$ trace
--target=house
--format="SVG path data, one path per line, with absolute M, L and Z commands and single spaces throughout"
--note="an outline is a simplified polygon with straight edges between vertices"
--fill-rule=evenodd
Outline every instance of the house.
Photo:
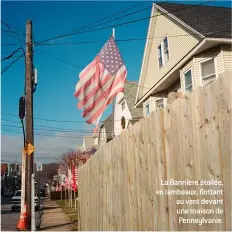
M 181 92 L 183 93 L 190 92 L 199 86 L 206 86 L 221 74 L 232 69 L 231 34 L 231 9 L 229 8 L 202 5 L 192 5 L 169 3 L 165 3 L 155 4 L 153 3 L 147 38 L 144 53 L 136 98 L 134 106 L 143 108 L 143 115 L 146 116 L 152 111 L 158 108 L 163 108 L 167 102 L 167 95 L 171 92 Z
M 114 136 L 113 133 L 113 114 L 110 114 L 102 123 L 100 126 L 99 131 L 99 140 L 98 144 L 99 146 L 112 140 Z
M 134 108 L 133 106 L 135 101 L 136 93 L 138 85 L 138 82 L 134 81 L 127 81 L 125 85 L 124 92 L 124 93 L 121 92 L 116 95 L 115 101 L 113 110 L 114 110 L 112 114 L 111 114 L 104 120 L 100 126 L 99 135 L 99 145 L 106 143 L 113 139 L 114 137 L 119 135 L 123 130 L 128 128 L 131 124 L 132 125 L 138 121 L 143 117 L 143 112 L 142 108 Z
M 83 144 L 81 148 L 82 151 L 86 151 L 96 146 L 96 142 L 94 138 L 92 137 L 94 136 L 84 136 L 83 139 Z
M 118 93 L 116 97 L 114 111 L 114 136 L 115 136 L 119 135 L 122 131 L 137 122 L 143 117 L 143 109 L 139 107 L 138 108 L 134 108 L 134 104 L 136 96 L 136 94 L 138 86 L 138 82 L 136 81 L 127 81 L 124 88 L 124 93 Z

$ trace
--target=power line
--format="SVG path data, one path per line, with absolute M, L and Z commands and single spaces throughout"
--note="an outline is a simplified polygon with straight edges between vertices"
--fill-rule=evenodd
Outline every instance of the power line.
M 85 25 L 70 32 L 62 35 L 58 36 L 45 40 L 38 42 L 39 43 L 43 43 L 51 40 L 56 39 L 63 37 L 63 35 L 67 35 L 77 32 L 79 30 L 86 28 L 102 21 L 104 21 L 104 20 L 112 17 L 125 12 L 134 8 L 140 5 L 142 5 L 150 1 L 142 1 L 144 2 L 135 5 L 129 8 L 127 8 L 110 16 L 105 17 L 99 20 L 93 22 L 89 24 Z
M 87 28 L 92 25 L 96 23 L 98 23 L 105 20 L 106 19 L 107 19 L 120 14 L 132 9 L 137 7 L 138 6 L 142 5 L 149 2 L 149 0 L 148 1 L 144 1 L 141 3 L 135 5 L 131 7 L 127 8 L 112 15 L 107 17 L 105 17 L 99 20 L 89 24 L 85 26 L 79 28 L 71 32 L 69 33 L 71 33 L 75 32 L 79 30 L 87 27 Z
M 46 134 L 34 133 L 34 135 L 42 136 L 53 137 L 67 138 L 82 139 L 84 137 L 88 138 L 92 138 L 92 136 L 78 136 L 74 137 L 76 136 L 64 135 L 50 135 Z M 16 131 L 9 129 L 2 129 L 2 131 L 8 132 L 21 133 L 23 132 L 17 131 Z
M 93 132 L 93 130 L 87 130 L 79 129 L 75 129 L 75 132 L 73 128 L 73 130 L 63 129 L 59 129 L 47 127 L 44 128 L 34 128 L 34 130 L 39 131 L 60 132 L 68 133 L 72 133 L 79 132 L 87 134 L 87 133 L 92 134 Z M 9 127 L 14 128 L 21 129 L 23 128 L 19 126 L 4 124 L 0 124 L 4 127 Z M 121 129 L 116 129 L 115 128 L 116 132 L 121 132 Z M 113 133 L 110 131 L 106 131 L 106 133 Z
M 88 27 L 87 30 L 98 27 L 99 26 L 106 24 L 110 22 L 116 21 L 116 20 L 124 18 L 129 16 L 140 12 L 151 8 L 151 6 L 144 8 L 128 14 L 126 15 L 121 16 L 111 20 L 104 22 L 100 24 L 95 25 L 91 27 Z M 79 31 L 80 33 L 85 32 L 89 32 L 87 31 Z M 74 32 L 76 33 L 77 30 L 75 30 L 75 31 L 71 33 L 75 33 Z M 40 43 L 35 43 L 37 44 L 35 45 L 40 45 Z M 43 42 L 41 42 L 42 46 L 43 44 Z
M 52 127 L 45 125 L 38 125 L 34 124 L 34 126 L 43 128 L 52 129 L 59 130 L 74 131 L 80 131 L 80 129 L 68 128 L 60 128 Z M 5 119 L 2 118 L 1 120 L 14 123 L 18 123 L 20 122 L 16 121 Z M 87 133 L 87 131 L 92 132 L 92 130 L 86 130 Z M 81 122 L 84 123 L 84 122 L 85 121 Z
M 20 46 L 19 48 L 6 57 L 1 60 L 2 63 L 4 60 L 7 60 L 14 56 L 15 52 L 16 53 L 21 49 L 22 49 Z
M 27 34 L 23 33 L 19 33 L 12 31 L 2 29 L 1 31 L 7 33 L 12 33 L 18 35 L 24 35 L 25 36 Z
M 26 44 L 24 42 L 17 38 L 4 32 L 1 33 L 3 34 L 18 41 L 24 44 Z
M 43 131 L 47 131 L 62 132 L 75 132 L 73 128 L 73 130 L 61 129 L 56 129 L 45 127 L 43 128 L 33 128 L 36 130 Z M 87 130 L 75 129 L 76 131 L 85 133 L 92 133 L 92 130 Z M 0 124 L 3 126 L 16 128 L 20 128 L 21 130 L 21 127 L 19 126 L 4 124 Z
M 53 43 L 37 44 L 37 46 L 41 46 L 56 45 L 71 45 L 86 44 L 103 43 L 106 41 L 83 41 L 81 42 L 69 42 Z M 164 36 L 154 36 L 156 37 L 148 38 L 135 38 L 119 39 L 115 39 L 116 42 L 128 42 L 135 41 L 152 40 L 158 38 L 164 38 Z M 194 33 L 189 33 L 187 34 L 182 34 L 172 35 L 168 35 L 168 37 L 173 38 L 185 36 L 197 35 Z
M 34 50 L 35 53 L 35 51 L 39 54 L 44 55 L 48 57 L 56 60 L 62 62 L 71 66 L 78 67 L 76 68 L 81 68 L 81 67 L 76 65 L 63 60 L 55 57 L 47 54 L 43 52 L 39 52 L 38 50 Z
M 77 121 L 61 120 L 47 119 L 35 118 L 33 119 L 44 121 L 53 122 L 57 123 L 55 122 L 61 123 L 59 122 L 66 123 L 86 123 L 86 121 Z M 12 117 L 16 117 L 18 115 L 14 115 L 6 113 L 1 113 L 1 115 L 12 116 Z M 122 121 L 120 120 L 110 120 L 104 121 L 105 120 L 99 122 L 102 123 L 117 121 Z M 11 120 L 2 119 L 2 120 L 15 123 L 19 123 L 19 122 Z M 57 128 L 49 127 L 50 129 L 54 129 L 67 130 L 65 127 L 65 129 L 63 128 Z M 48 126 L 42 125 L 35 125 L 34 126 L 42 127 L 46 127 Z M 142 118 L 133 118 L 132 121 L 135 120 L 139 120 Z M 75 130 L 79 131 L 79 129 L 68 129 L 71 130 Z M 91 129 L 90 131 L 92 131 Z
M 5 25 L 8 29 L 10 29 L 11 32 L 16 33 L 13 29 L 18 30 L 16 31 L 23 33 L 21 34 L 26 35 L 25 32 L 24 34 L 22 30 L 21 30 L 11 26 L 5 22 L 1 20 L 1 23 Z
M 110 22 L 116 21 L 116 20 L 124 18 L 134 14 L 136 14 L 143 11 L 151 8 L 151 6 L 144 8 L 128 14 L 126 15 L 121 16 L 111 20 L 104 22 L 100 24 L 94 25 L 96 26 L 88 27 L 88 30 L 92 28 L 95 28 L 102 25 L 106 24 Z M 165 2 L 167 2 L 166 0 Z
M 9 65 L 1 71 L 1 75 L 2 74 L 6 71 L 15 63 L 22 57 L 24 56 L 24 53 L 22 54 Z
M 1 47 L 6 46 L 16 46 L 17 45 L 18 46 L 22 44 L 16 43 L 18 44 L 14 43 L 10 43 L 12 44 L 2 44 Z
M 65 37 L 74 35 L 79 34 L 90 32 L 96 31 L 100 30 L 105 29 L 116 27 L 130 24 L 145 20 L 158 17 L 159 16 L 164 15 L 168 15 L 168 14 L 177 12 L 182 11 L 195 7 L 215 1 L 216 0 L 209 0 L 211 1 L 204 2 L 199 4 L 188 6 L 184 8 L 174 11 L 166 13 L 162 13 L 158 15 L 146 17 L 130 21 L 124 22 L 125 23 L 116 24 L 100 28 L 96 29 L 90 30 L 79 32 L 75 32 L 67 34 L 64 34 L 56 37 L 50 38 L 49 39 L 37 42 L 36 44 L 40 44 L 51 40 L 55 40 L 56 39 Z

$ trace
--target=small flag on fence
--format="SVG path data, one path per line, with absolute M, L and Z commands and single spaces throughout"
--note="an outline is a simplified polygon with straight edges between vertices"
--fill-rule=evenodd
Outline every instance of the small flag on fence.
M 112 102 L 114 98 L 119 92 L 123 92 L 127 74 L 127 71 L 124 63 L 122 59 L 118 48 L 113 37 L 111 36 L 99 53 L 95 58 L 79 75 L 80 79 L 76 86 L 76 90 L 74 94 L 79 100 L 78 108 L 83 109 L 82 116 L 86 119 L 86 123 L 98 125 L 99 120 L 102 114 L 108 105 Z

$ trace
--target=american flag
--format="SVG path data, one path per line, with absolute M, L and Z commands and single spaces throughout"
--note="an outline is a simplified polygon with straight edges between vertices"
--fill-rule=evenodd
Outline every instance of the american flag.
M 82 115 L 86 120 L 86 122 L 90 124 L 93 123 L 97 125 L 102 114 L 106 108 L 113 100 L 117 93 L 123 92 L 127 74 L 127 71 L 124 63 L 122 59 L 118 48 L 113 37 L 111 37 L 106 43 L 99 53 L 95 58 L 79 75 L 80 79 L 76 86 L 76 90 L 74 95 L 79 99 L 78 108 L 83 109 Z
M 75 177 L 77 189 L 78 189 L 78 169 L 76 165 L 75 170 Z
M 75 172 L 75 167 L 73 164 L 72 169 L 72 190 L 77 191 L 76 177 L 75 173 L 76 171 Z
M 65 187 L 67 188 L 69 184 L 69 181 L 67 175 L 65 178 Z

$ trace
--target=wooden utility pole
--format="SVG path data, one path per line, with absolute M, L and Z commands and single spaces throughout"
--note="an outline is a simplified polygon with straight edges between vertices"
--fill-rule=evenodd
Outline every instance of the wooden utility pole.
M 26 99 L 25 97 L 26 105 L 26 148 L 28 144 L 34 145 L 33 119 L 33 64 L 33 55 L 32 28 L 32 21 L 28 20 L 26 24 L 26 79 Z M 26 206 L 27 222 L 28 226 L 27 229 L 31 231 L 31 210 L 32 212 L 31 201 L 32 197 L 31 196 L 32 177 L 34 165 L 34 153 L 28 154 L 28 152 L 27 151 L 26 158 L 26 191 L 25 196 Z

